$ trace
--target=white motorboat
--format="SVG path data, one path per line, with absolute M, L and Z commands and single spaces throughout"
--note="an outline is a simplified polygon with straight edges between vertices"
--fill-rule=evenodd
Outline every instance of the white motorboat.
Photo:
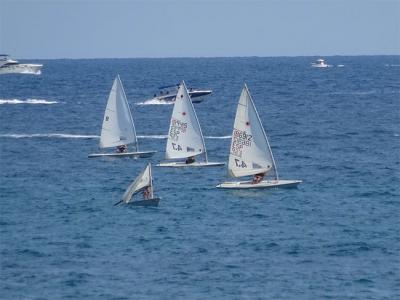
M 16 73 L 23 74 L 31 74 L 40 75 L 41 73 L 42 64 L 21 64 L 17 61 L 10 58 L 9 55 L 4 54 L 0 54 L 0 74 Z
M 152 99 L 149 99 L 144 102 L 158 101 L 173 102 L 174 102 L 179 88 L 179 84 L 175 85 L 165 86 L 159 87 L 159 88 L 158 92 L 154 94 Z M 188 88 L 188 93 L 192 101 L 192 103 L 199 103 L 203 101 L 205 96 L 206 96 L 212 93 L 212 90 L 202 89 L 192 88 Z
M 323 68 L 332 67 L 332 65 L 330 65 L 326 64 L 324 59 L 317 59 L 317 62 L 311 64 L 312 67 L 317 68 Z
M 224 163 L 218 162 L 209 162 L 208 159 L 204 139 L 198 119 L 184 82 L 183 80 L 178 90 L 171 118 L 166 148 L 166 156 L 167 162 L 161 162 L 156 166 L 165 167 L 202 167 L 219 166 L 224 165 Z M 204 161 L 196 161 L 195 157 L 200 155 L 204 153 Z M 182 161 L 170 161 L 173 160 L 180 160 Z
M 252 181 L 230 181 L 219 184 L 216 188 L 237 189 L 271 188 L 282 187 L 293 187 L 301 183 L 301 180 L 283 180 L 279 179 L 276 164 L 265 132 L 253 101 L 246 85 L 244 84 L 237 108 L 233 131 L 229 156 L 228 173 L 231 177 L 255 176 Z M 273 178 L 262 180 L 264 176 L 272 174 Z
M 109 95 L 103 121 L 99 147 L 102 148 L 116 148 L 117 152 L 99 153 L 90 154 L 88 158 L 105 157 L 123 157 L 144 158 L 151 157 L 157 151 L 139 151 L 137 137 L 133 120 L 125 93 L 119 76 L 118 74 L 113 83 L 113 85 Z M 133 145 L 133 151 L 128 151 L 128 145 Z

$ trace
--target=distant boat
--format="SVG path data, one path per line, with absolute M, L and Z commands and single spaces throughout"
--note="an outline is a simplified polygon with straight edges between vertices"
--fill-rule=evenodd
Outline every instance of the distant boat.
M 167 167 L 196 167 L 217 166 L 224 165 L 224 163 L 216 162 L 209 162 L 202 132 L 192 103 L 184 82 L 183 80 L 179 87 L 171 118 L 167 142 L 166 149 L 166 159 L 168 160 L 187 159 L 184 161 L 161 162 L 156 166 Z M 205 157 L 205 161 L 195 161 L 195 157 L 203 153 Z
M 124 193 L 121 200 L 113 205 L 118 205 L 119 203 L 123 203 L 134 206 L 158 206 L 160 199 L 159 197 L 154 197 L 153 186 L 153 182 L 150 162 L 141 172 L 136 178 L 128 187 Z M 133 196 L 141 192 L 143 193 L 143 199 L 141 200 L 132 201 Z
M 225 182 L 217 185 L 217 188 L 239 189 L 260 188 L 285 187 L 295 186 L 303 181 L 297 180 L 283 180 L 279 179 L 277 169 L 269 143 L 253 101 L 246 85 L 242 90 L 237 108 L 233 131 L 229 156 L 228 172 L 231 177 L 258 176 L 259 181 L 255 181 L 256 177 L 251 181 L 239 181 Z M 263 176 L 272 173 L 274 179 L 262 180 Z
M 177 85 L 172 85 L 159 87 L 159 88 L 158 92 L 154 94 L 153 98 L 145 101 L 152 101 L 156 100 L 170 102 L 174 102 L 179 88 L 179 84 L 175 84 Z M 189 88 L 188 91 L 190 98 L 191 96 L 192 103 L 199 103 L 203 101 L 205 96 L 206 96 L 212 93 L 212 90 L 201 89 L 193 88 Z
M 40 75 L 41 73 L 42 64 L 21 64 L 17 61 L 10 58 L 9 55 L 4 54 L 0 54 L 0 74 L 14 73 L 25 74 L 29 74 Z
M 140 158 L 151 157 L 157 151 L 139 151 L 137 137 L 133 120 L 125 93 L 119 75 L 115 79 L 111 90 L 109 96 L 104 116 L 102 127 L 99 148 L 116 148 L 118 152 L 89 154 L 88 158 L 103 157 L 129 157 Z M 134 149 L 133 152 L 128 152 L 128 145 L 133 145 Z
M 325 63 L 324 59 L 317 59 L 317 62 L 316 63 L 312 63 L 311 66 L 315 68 L 323 68 L 332 67 L 332 65 L 329 65 Z

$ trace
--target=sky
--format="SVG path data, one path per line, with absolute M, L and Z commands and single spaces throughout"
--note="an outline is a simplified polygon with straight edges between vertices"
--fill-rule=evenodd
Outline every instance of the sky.
M 147 57 L 215 57 L 250 56 L 388 55 L 400 55 L 400 0 L 278 0 L 274 1 L 228 0 L 201 1 L 197 0 L 80 0 L 0 0 L 0 53 L 6 53 L 17 59 L 28 58 L 124 58 Z

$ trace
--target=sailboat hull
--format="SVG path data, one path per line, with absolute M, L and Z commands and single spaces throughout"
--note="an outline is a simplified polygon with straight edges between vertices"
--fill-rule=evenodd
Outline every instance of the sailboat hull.
M 124 157 L 143 158 L 147 158 L 152 156 L 158 151 L 142 151 L 140 152 L 134 152 L 114 153 L 100 153 L 92 154 L 88 155 L 88 158 L 109 157 Z
M 222 162 L 196 162 L 188 164 L 187 164 L 184 162 L 163 162 L 158 164 L 155 166 L 162 167 L 172 167 L 176 168 L 195 167 L 207 167 L 222 166 L 226 164 Z
M 261 189 L 270 188 L 286 188 L 295 187 L 303 181 L 300 180 L 266 180 L 254 185 L 251 181 L 246 181 L 226 182 L 222 183 L 216 186 L 217 188 L 234 189 L 256 189 L 263 188 Z
M 130 206 L 140 206 L 153 207 L 157 207 L 161 198 L 157 198 L 159 197 L 155 198 L 144 200 L 128 202 L 127 205 Z

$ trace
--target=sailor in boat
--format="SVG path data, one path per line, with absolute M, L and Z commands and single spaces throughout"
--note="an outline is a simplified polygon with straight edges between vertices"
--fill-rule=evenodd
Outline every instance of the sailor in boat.
M 121 145 L 116 147 L 116 152 L 119 153 L 123 153 L 127 152 L 127 145 Z
M 151 195 L 151 188 L 152 187 L 148 186 L 143 190 L 143 198 L 146 200 L 150 199 Z
M 195 162 L 195 157 L 193 156 L 191 156 L 187 158 L 185 162 L 187 164 L 191 164 Z
M 263 179 L 265 175 L 265 173 L 257 173 L 259 174 L 255 174 L 252 181 L 252 184 L 256 184 L 260 183 Z

